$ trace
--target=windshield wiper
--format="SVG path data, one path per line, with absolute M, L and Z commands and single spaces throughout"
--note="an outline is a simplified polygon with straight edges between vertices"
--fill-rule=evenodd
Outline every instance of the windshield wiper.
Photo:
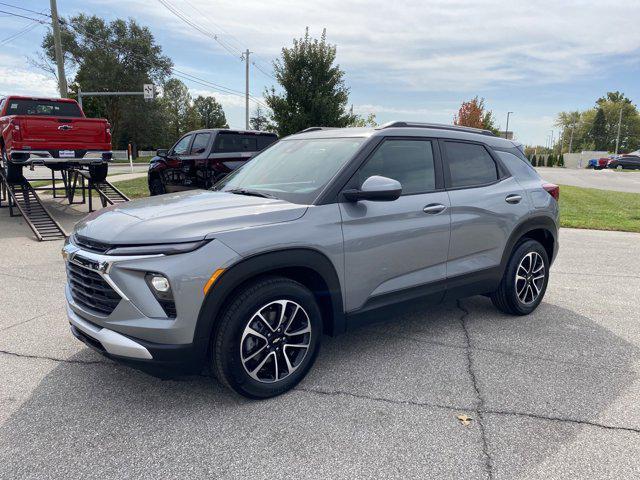
M 278 198 L 273 195 L 254 190 L 242 188 L 237 188 L 239 189 L 235 189 L 227 190 L 227 192 L 240 195 L 253 196 L 265 198 Z

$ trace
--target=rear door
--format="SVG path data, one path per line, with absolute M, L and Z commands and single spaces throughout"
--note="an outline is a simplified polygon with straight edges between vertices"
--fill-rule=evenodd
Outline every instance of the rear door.
M 441 140 L 440 144 L 444 161 L 445 181 L 450 199 L 451 227 L 451 238 L 447 263 L 447 275 L 451 280 L 449 285 L 455 285 L 455 278 L 485 271 L 499 266 L 506 243 L 514 227 L 530 212 L 530 204 L 522 187 L 501 164 L 496 155 L 481 143 L 447 140 Z
M 345 188 L 359 188 L 366 179 L 373 175 L 380 175 L 398 180 L 403 186 L 402 196 L 394 201 L 378 201 L 340 202 L 344 241 L 346 300 L 347 311 L 353 311 L 396 301 L 412 295 L 423 296 L 428 285 L 444 280 L 450 232 L 449 199 L 443 188 L 442 170 L 436 142 L 431 139 L 403 138 L 386 138 L 374 151 L 350 181 Z

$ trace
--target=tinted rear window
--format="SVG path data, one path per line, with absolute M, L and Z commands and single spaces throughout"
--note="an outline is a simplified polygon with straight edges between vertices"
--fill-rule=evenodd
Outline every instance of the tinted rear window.
M 32 115 L 51 116 L 74 117 L 82 117 L 79 107 L 76 103 L 41 100 L 9 99 L 6 114 L 9 115 Z
M 234 152 L 253 152 L 258 151 L 257 140 L 258 136 L 254 135 L 230 134 L 228 133 L 219 133 L 216 138 L 215 147 L 215 152 L 219 153 Z
M 494 182 L 499 178 L 498 174 L 497 165 L 486 149 L 482 145 L 447 141 L 445 146 L 447 161 L 450 173 L 451 187 L 466 187 L 486 184 Z
M 512 153 L 501 151 L 496 151 L 502 162 L 517 179 L 524 179 L 539 180 L 540 177 L 535 169 L 531 165 L 528 160 L 524 159 Z
M 258 150 L 262 150 L 277 141 L 277 136 L 261 135 L 257 137 L 257 146 Z

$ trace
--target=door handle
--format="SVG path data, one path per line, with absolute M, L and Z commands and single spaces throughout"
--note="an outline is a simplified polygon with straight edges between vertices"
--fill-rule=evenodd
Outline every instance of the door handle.
M 506 202 L 511 204 L 515 204 L 519 203 L 522 199 L 522 196 L 517 194 L 509 194 L 511 195 L 507 195 L 505 199 Z
M 423 212 L 429 214 L 438 214 L 442 212 L 446 209 L 446 206 L 441 204 L 429 204 L 423 208 Z

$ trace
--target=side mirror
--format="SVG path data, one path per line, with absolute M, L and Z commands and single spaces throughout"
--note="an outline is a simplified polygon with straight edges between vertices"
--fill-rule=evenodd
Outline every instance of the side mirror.
M 157 157 L 166 158 L 168 154 L 168 150 L 166 149 L 158 149 L 156 152 Z
M 203 153 L 205 152 L 205 148 L 203 147 L 201 148 L 196 149 L 193 153 L 198 155 Z
M 345 190 L 343 194 L 346 200 L 356 202 L 360 200 L 385 201 L 393 201 L 400 197 L 402 190 L 402 185 L 396 180 L 387 177 L 379 176 L 371 176 L 364 181 L 360 189 Z

